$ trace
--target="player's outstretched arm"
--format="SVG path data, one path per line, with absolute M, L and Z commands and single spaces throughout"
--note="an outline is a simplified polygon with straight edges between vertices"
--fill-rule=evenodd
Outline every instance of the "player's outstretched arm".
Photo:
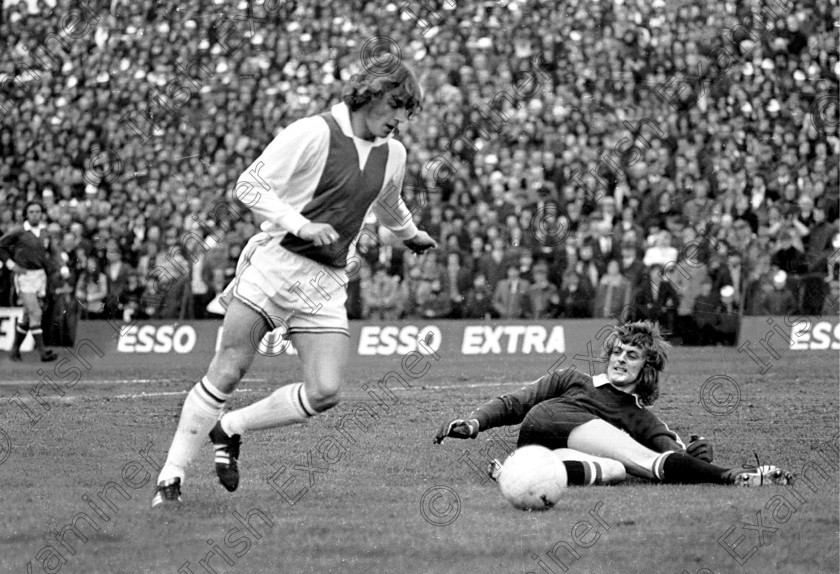
M 463 439 L 471 438 L 473 439 L 477 437 L 480 431 L 479 426 L 479 421 L 475 419 L 466 420 L 464 419 L 454 419 L 443 424 L 435 436 L 434 443 L 439 444 L 447 437 Z
M 521 423 L 530 409 L 538 403 L 549 398 L 561 396 L 573 378 L 581 375 L 573 369 L 552 372 L 513 392 L 491 399 L 473 411 L 467 419 L 454 419 L 443 425 L 435 436 L 435 443 L 440 443 L 447 436 L 455 438 L 475 438 L 480 431 L 502 426 L 513 425 Z

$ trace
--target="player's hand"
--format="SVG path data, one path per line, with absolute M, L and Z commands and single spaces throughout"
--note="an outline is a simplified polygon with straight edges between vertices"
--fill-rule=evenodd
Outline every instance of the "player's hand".
M 704 438 L 697 435 L 691 435 L 691 441 L 686 449 L 686 454 L 695 458 L 709 463 L 713 463 L 713 448 L 711 442 Z
M 437 242 L 430 236 L 426 232 L 421 230 L 413 237 L 404 241 L 404 244 L 415 253 L 421 253 L 431 248 L 437 248 L 438 246 Z
M 455 419 L 444 424 L 438 431 L 434 439 L 435 444 L 439 444 L 447 437 L 460 438 L 458 439 L 476 438 L 479 433 L 479 422 L 475 419 L 466 420 L 462 419 Z
M 312 242 L 317 246 L 329 245 L 338 240 L 340 236 L 330 224 L 311 222 L 301 227 L 297 234 L 299 238 Z

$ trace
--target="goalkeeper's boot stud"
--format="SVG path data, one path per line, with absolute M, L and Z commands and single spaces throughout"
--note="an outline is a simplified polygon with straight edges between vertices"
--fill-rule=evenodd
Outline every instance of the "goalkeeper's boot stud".
M 240 435 L 236 434 L 232 436 L 228 436 L 223 430 L 220 421 L 217 421 L 209 434 L 210 439 L 214 446 L 215 450 L 215 470 L 220 482 L 227 491 L 232 492 L 237 489 L 239 482 L 239 477 L 238 460 L 241 442 Z
M 787 485 L 792 481 L 793 477 L 789 471 L 784 470 L 772 465 L 761 465 L 747 469 L 733 469 L 730 473 L 730 478 L 735 486 L 751 487 L 769 485 Z
M 494 459 L 489 463 L 487 471 L 488 475 L 493 481 L 497 481 L 502 468 L 502 464 L 498 459 Z
M 154 508 L 160 505 L 173 506 L 178 505 L 181 501 L 181 480 L 178 476 L 168 481 L 162 482 L 158 484 L 150 506 Z

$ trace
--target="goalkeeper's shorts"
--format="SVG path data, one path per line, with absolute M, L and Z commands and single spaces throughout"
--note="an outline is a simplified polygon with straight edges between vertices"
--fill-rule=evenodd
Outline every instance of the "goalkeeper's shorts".
M 561 401 L 557 399 L 550 399 L 539 403 L 530 409 L 521 425 L 518 442 L 518 447 L 533 444 L 544 446 L 552 450 L 563 448 L 568 448 L 568 439 L 572 431 L 579 426 L 593 420 L 597 420 L 599 417 L 579 407 Z

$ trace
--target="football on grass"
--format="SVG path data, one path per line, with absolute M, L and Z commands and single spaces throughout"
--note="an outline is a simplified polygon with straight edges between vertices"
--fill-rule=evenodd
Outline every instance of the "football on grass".
M 567 474 L 562 461 L 547 448 L 535 445 L 529 445 L 518 449 L 508 457 L 501 469 L 497 480 L 504 498 L 516 508 L 524 510 L 546 510 L 553 507 L 559 500 L 567 486 Z

